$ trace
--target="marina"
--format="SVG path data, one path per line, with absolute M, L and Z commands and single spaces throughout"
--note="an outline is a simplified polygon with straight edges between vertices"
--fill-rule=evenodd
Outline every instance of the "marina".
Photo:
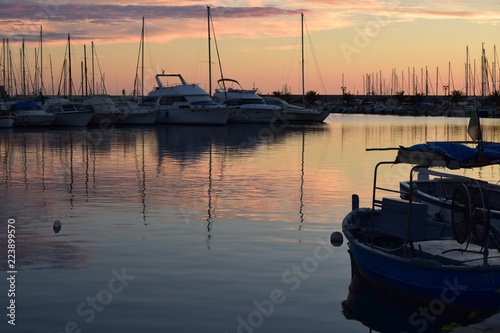
M 485 333 L 500 332 L 500 67 L 496 45 L 500 12 L 495 1 L 333 2 L 200 2 L 66 1 L 3 1 L 0 58 L 0 267 L 0 329 L 2 333 L 162 332 L 309 333 Z

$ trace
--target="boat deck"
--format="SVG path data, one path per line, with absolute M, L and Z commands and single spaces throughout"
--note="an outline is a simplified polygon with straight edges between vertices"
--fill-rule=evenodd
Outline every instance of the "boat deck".
M 418 256 L 418 252 L 423 252 L 427 255 L 433 256 L 440 261 L 473 267 L 474 266 L 479 266 L 483 265 L 484 254 L 481 252 L 481 247 L 472 243 L 467 246 L 467 244 L 460 244 L 453 240 L 435 240 L 429 241 L 415 242 L 413 245 L 417 252 L 417 258 Z M 500 265 L 500 252 L 495 249 L 488 249 L 489 251 L 488 261 L 489 265 Z

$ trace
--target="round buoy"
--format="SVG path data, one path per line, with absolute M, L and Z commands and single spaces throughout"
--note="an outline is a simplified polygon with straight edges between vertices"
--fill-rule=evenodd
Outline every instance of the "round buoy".
M 61 229 L 61 224 L 60 220 L 55 220 L 53 224 L 53 229 L 55 233 L 58 233 Z
M 338 247 L 342 245 L 343 243 L 343 236 L 341 232 L 336 231 L 331 234 L 330 240 L 332 245 L 336 247 Z

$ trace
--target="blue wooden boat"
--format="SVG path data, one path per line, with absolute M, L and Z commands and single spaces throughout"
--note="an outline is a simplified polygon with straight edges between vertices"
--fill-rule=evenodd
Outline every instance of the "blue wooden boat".
M 395 161 L 381 162 L 376 165 L 374 175 L 372 206 L 360 209 L 358 196 L 353 194 L 353 208 L 344 219 L 342 225 L 343 233 L 347 239 L 352 262 L 363 277 L 370 281 L 402 295 L 427 302 L 430 309 L 438 313 L 447 308 L 469 311 L 480 311 L 484 313 L 492 313 L 500 310 L 500 231 L 497 225 L 490 224 L 490 212 L 489 207 L 471 202 L 471 198 L 464 195 L 463 185 L 452 195 L 451 211 L 451 220 L 445 221 L 436 219 L 428 214 L 429 207 L 427 203 L 413 200 L 411 191 L 401 198 L 400 191 L 382 187 L 378 184 L 379 171 L 392 164 L 409 163 L 410 188 L 412 188 L 412 177 L 416 168 L 441 166 L 454 168 L 475 167 L 499 163 L 500 155 L 492 152 L 485 154 L 484 150 L 476 148 L 475 153 L 469 156 L 457 158 L 437 150 L 419 150 L 417 160 L 408 148 L 400 147 Z

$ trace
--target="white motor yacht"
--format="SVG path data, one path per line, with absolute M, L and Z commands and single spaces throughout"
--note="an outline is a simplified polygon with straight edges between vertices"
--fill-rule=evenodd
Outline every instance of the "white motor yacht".
M 225 124 L 228 120 L 231 110 L 214 102 L 210 97 L 209 93 L 196 84 L 188 84 L 180 74 L 166 74 L 162 73 L 156 75 L 157 87 L 147 95 L 156 98 L 155 109 L 158 112 L 156 118 L 156 123 L 189 124 Z
M 220 104 L 224 105 L 231 110 L 231 114 L 229 118 L 229 122 L 244 123 L 272 123 L 279 119 L 283 119 L 283 107 L 274 105 L 267 104 L 257 93 L 255 90 L 243 89 L 239 82 L 233 79 L 224 78 L 218 80 L 218 87 L 215 91 L 214 96 L 214 100 Z
M 45 103 L 46 111 L 51 114 L 55 115 L 55 119 L 53 125 L 63 126 L 80 127 L 85 127 L 93 116 L 94 112 L 86 109 L 82 103 L 74 102 L 67 99 L 59 98 L 52 99 L 47 99 Z

